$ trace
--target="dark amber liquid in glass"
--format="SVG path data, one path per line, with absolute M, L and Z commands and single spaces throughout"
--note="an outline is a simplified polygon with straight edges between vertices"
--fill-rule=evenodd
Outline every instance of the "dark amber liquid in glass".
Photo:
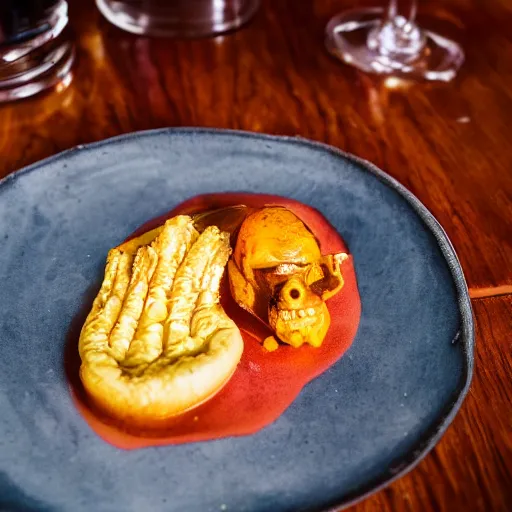
M 13 45 L 32 38 L 39 34 L 48 30 L 49 26 L 48 20 L 53 8 L 59 4 L 59 0 L 0 0 L 0 45 Z

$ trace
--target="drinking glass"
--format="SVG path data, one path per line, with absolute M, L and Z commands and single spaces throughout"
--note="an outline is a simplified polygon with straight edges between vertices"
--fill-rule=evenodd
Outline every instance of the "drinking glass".
M 71 76 L 71 68 L 74 57 L 74 49 L 66 29 L 68 22 L 68 6 L 66 0 L 0 0 L 0 102 L 24 98 L 31 96 L 56 85 L 69 83 Z
M 256 12 L 260 4 L 260 0 L 96 0 L 97 6 L 108 21 L 122 29 L 137 34 L 153 36 L 186 37 L 198 37 L 215 35 L 238 28 L 249 20 Z
M 416 22 L 417 0 L 390 0 L 388 8 L 362 8 L 346 11 L 332 18 L 326 27 L 326 46 L 331 53 L 346 63 L 370 73 L 404 76 L 419 79 L 448 81 L 454 78 L 464 59 L 464 54 L 460 45 L 447 37 L 420 27 Z

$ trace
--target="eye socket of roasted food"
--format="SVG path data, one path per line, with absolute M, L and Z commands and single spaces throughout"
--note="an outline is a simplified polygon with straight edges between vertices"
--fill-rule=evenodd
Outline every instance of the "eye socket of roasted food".
M 339 265 L 348 257 L 345 253 L 322 256 L 318 242 L 301 220 L 291 211 L 282 207 L 267 207 L 250 214 L 241 225 L 233 256 L 228 265 L 231 293 L 239 305 L 269 324 L 280 340 L 297 348 L 305 343 L 318 347 L 322 344 L 330 324 L 330 317 L 325 301 L 340 291 L 344 283 Z
M 200 235 L 189 216 L 178 216 L 168 221 L 153 240 L 140 238 L 110 251 L 103 283 L 81 332 L 79 346 L 81 360 L 80 377 L 88 394 L 99 408 L 109 415 L 130 425 L 150 427 L 198 406 L 216 394 L 232 376 L 242 355 L 243 343 L 239 330 L 219 304 L 220 281 L 230 254 L 229 235 L 214 226 L 207 227 Z

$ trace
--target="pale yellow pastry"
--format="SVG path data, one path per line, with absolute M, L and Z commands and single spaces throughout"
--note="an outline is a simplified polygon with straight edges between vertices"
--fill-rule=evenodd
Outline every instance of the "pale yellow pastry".
M 148 427 L 160 425 L 167 420 L 199 405 L 213 396 L 225 385 L 235 371 L 243 350 L 243 342 L 239 330 L 219 304 L 220 281 L 231 252 L 228 234 L 211 225 L 200 234 L 189 216 L 177 216 L 169 221 L 151 237 L 142 238 L 109 251 L 103 283 L 81 332 L 79 347 L 81 360 L 80 377 L 87 392 L 97 406 L 109 415 L 131 426 Z

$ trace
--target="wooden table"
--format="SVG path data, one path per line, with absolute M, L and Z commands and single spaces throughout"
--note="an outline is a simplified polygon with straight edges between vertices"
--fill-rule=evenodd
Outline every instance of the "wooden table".
M 336 0 L 264 0 L 262 10 L 248 27 L 232 35 L 196 41 L 149 40 L 125 34 L 102 20 L 91 1 L 71 1 L 71 15 L 79 49 L 73 84 L 65 90 L 0 108 L 0 176 L 67 148 L 127 132 L 166 126 L 201 126 L 235 128 L 276 134 L 297 135 L 326 142 L 370 160 L 400 181 L 422 200 L 443 225 L 456 248 L 470 285 L 477 324 L 476 370 L 471 390 L 456 419 L 436 448 L 410 474 L 350 510 L 358 511 L 512 511 L 512 37 L 510 33 L 512 7 L 504 1 L 462 0 L 422 2 L 422 14 L 455 24 L 454 34 L 463 44 L 468 56 L 456 82 L 395 88 L 388 82 L 366 76 L 338 63 L 323 48 L 323 27 L 337 11 L 363 2 Z

